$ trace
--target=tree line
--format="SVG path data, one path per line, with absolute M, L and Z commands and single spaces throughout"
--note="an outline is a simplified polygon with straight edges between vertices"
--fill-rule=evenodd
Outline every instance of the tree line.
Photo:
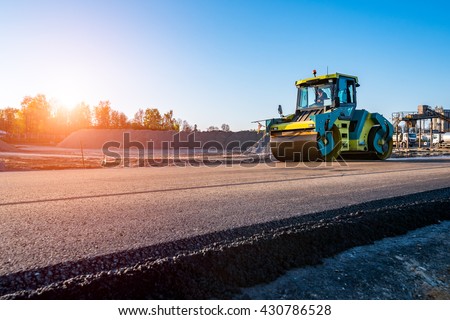
M 23 98 L 20 108 L 9 108 L 0 109 L 0 131 L 4 131 L 13 136 L 25 138 L 49 135 L 55 135 L 64 136 L 76 130 L 90 128 L 113 129 L 138 129 L 157 130 L 192 131 L 197 130 L 196 125 L 192 126 L 185 120 L 175 119 L 172 110 L 162 114 L 157 108 L 153 108 L 139 109 L 131 120 L 124 113 L 113 109 L 108 100 L 101 101 L 95 106 L 91 107 L 85 103 L 81 103 L 71 110 L 61 107 L 54 108 L 43 94 L 39 94 L 35 96 L 27 96 Z

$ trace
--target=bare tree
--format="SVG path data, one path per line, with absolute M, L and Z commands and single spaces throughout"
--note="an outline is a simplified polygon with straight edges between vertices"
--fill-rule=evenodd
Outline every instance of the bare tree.
M 173 116 L 173 112 L 171 109 L 170 111 L 164 114 L 162 118 L 162 129 L 165 130 L 172 130 L 179 131 L 179 124 L 175 118 Z
M 181 131 L 188 132 L 192 132 L 193 130 L 192 126 L 185 120 L 183 120 L 181 126 Z M 182 119 L 178 120 L 181 121 L 181 120 Z
M 144 110 L 140 108 L 135 114 L 132 121 L 131 120 L 131 125 L 133 129 L 143 129 L 144 127 L 144 118 L 145 114 Z
M 219 129 L 220 128 L 213 126 L 211 126 L 207 128 L 207 131 L 218 131 Z
M 231 131 L 230 130 L 230 126 L 227 124 L 222 124 L 221 126 L 221 130 L 227 132 Z

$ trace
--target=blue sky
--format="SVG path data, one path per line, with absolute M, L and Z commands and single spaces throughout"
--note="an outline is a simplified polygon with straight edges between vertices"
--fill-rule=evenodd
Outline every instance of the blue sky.
M 277 105 L 282 104 L 286 114 L 294 110 L 296 95 L 295 80 L 311 76 L 313 68 L 320 74 L 339 72 L 358 75 L 361 85 L 358 92 L 359 107 L 388 116 L 395 111 L 416 110 L 418 104 L 441 105 L 450 110 L 450 5 L 442 1 L 258 1 L 216 0 L 114 1 L 0 1 L 0 107 L 19 107 L 24 96 L 43 93 L 56 105 L 72 107 L 83 101 L 94 107 L 100 100 L 110 100 L 113 108 L 125 112 L 130 118 L 138 108 L 156 107 L 163 112 L 173 109 L 175 117 L 184 119 L 202 129 L 227 123 L 233 131 L 257 128 L 251 121 L 277 116 Z

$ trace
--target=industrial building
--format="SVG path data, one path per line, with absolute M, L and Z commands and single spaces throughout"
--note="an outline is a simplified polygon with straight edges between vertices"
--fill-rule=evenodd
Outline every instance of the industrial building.
M 434 108 L 428 105 L 419 105 L 416 112 L 396 112 L 392 113 L 392 122 L 394 127 L 395 133 L 394 145 L 398 146 L 409 147 L 414 146 L 417 142 L 419 147 L 428 146 L 439 145 L 442 141 L 445 132 L 450 132 L 450 111 L 441 106 L 437 106 Z M 413 141 L 409 140 L 409 135 L 413 136 Z M 401 122 L 405 123 L 404 127 L 399 126 Z

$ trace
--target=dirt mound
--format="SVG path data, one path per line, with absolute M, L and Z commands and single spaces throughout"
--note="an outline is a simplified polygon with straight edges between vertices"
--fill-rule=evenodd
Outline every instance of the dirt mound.
M 19 150 L 15 147 L 1 140 L 0 141 L 0 152 L 19 152 Z
M 230 132 L 215 131 L 213 132 L 198 132 L 192 133 L 169 131 L 135 130 L 127 129 L 82 129 L 71 134 L 58 145 L 58 147 L 65 148 L 80 148 L 81 144 L 84 148 L 93 149 L 101 149 L 106 142 L 119 142 L 121 148 L 127 145 L 131 147 L 138 143 L 142 144 L 145 148 L 164 149 L 181 147 L 182 148 L 199 148 L 208 149 L 212 148 L 221 149 L 231 149 L 241 147 L 250 146 L 261 138 L 262 134 L 250 131 Z
M 95 149 L 101 149 L 105 143 L 112 142 L 116 142 L 120 143 L 122 148 L 126 141 L 130 142 L 139 142 L 146 146 L 148 141 L 153 141 L 155 145 L 165 141 L 170 141 L 174 132 L 166 131 L 134 130 L 110 129 L 83 129 L 72 133 L 65 139 L 56 146 L 66 148 L 80 148 L 81 144 L 84 148 Z

